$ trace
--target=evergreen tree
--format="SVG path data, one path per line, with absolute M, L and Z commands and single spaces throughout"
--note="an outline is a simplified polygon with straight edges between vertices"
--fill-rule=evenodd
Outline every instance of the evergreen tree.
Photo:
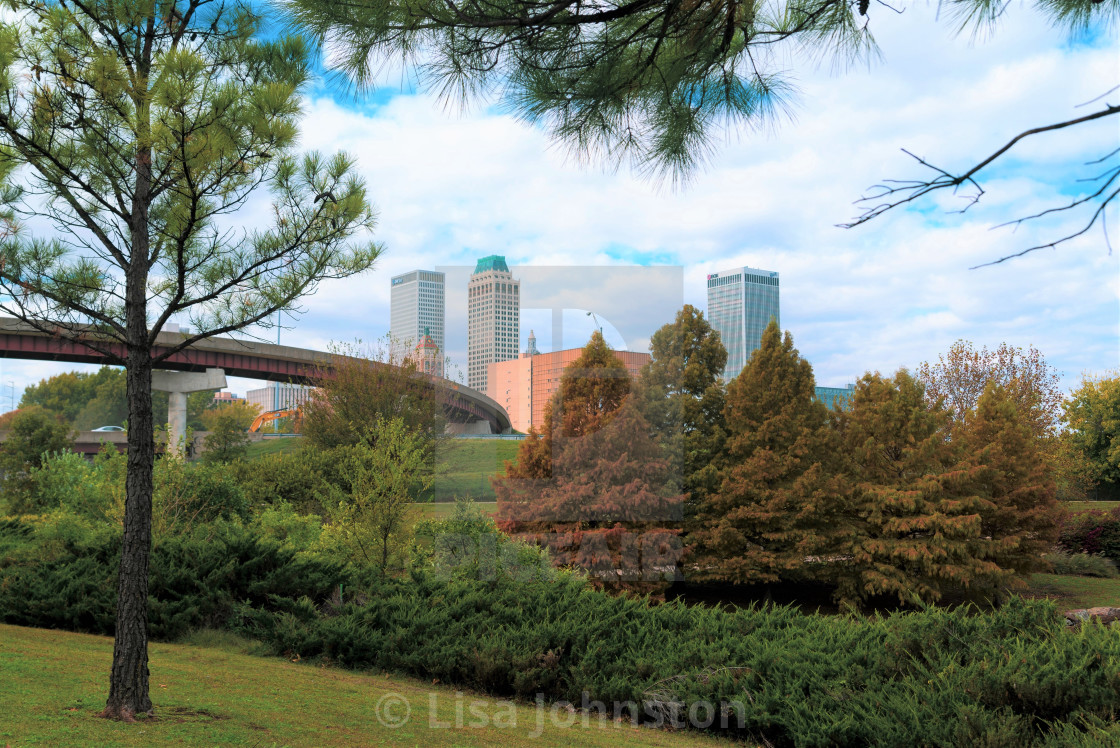
M 641 390 L 646 396 L 644 410 L 681 475 L 683 487 L 688 496 L 685 512 L 692 515 L 696 505 L 719 487 L 718 475 L 714 462 L 722 447 L 724 437 L 723 414 L 725 395 L 720 379 L 726 364 L 727 353 L 720 340 L 719 333 L 713 330 L 701 311 L 686 304 L 673 322 L 662 326 L 651 338 L 652 361 L 642 371 Z
M 962 432 L 965 468 L 974 470 L 982 503 L 980 507 L 982 540 L 977 543 L 976 555 L 993 561 L 1001 567 L 1022 573 L 1036 571 L 1047 566 L 1040 556 L 1052 548 L 1058 537 L 1060 526 L 1059 509 L 1055 497 L 1056 489 L 1041 445 L 1033 434 L 1029 416 L 1021 410 L 1013 393 L 1003 386 L 993 383 L 985 389 L 974 410 L 967 416 Z
M 828 427 L 828 410 L 814 396 L 814 378 L 810 364 L 799 355 L 788 332 L 783 337 L 776 322 L 771 322 L 743 371 L 728 386 L 724 416 L 727 432 L 726 446 L 719 458 L 720 490 L 706 498 L 699 507 L 698 526 L 690 537 L 696 554 L 695 563 L 698 577 L 740 583 L 766 582 L 799 575 L 827 574 L 828 560 L 850 538 L 851 528 L 844 515 L 844 491 L 830 464 L 834 454 L 834 441 Z
M 152 368 L 204 338 L 249 327 L 270 327 L 279 310 L 294 312 L 299 299 L 324 279 L 346 277 L 371 267 L 381 249 L 373 243 L 350 246 L 350 236 L 373 229 L 375 219 L 363 183 L 352 174 L 352 159 L 295 152 L 300 103 L 309 78 L 308 51 L 301 37 L 283 33 L 265 35 L 254 3 L 201 0 L 158 0 L 58 2 L 11 0 L 0 26 L 0 170 L 19 169 L 3 196 L 18 217 L 35 216 L 52 228 L 46 237 L 27 236 L 33 221 L 8 232 L 0 246 L 0 308 L 36 329 L 78 344 L 125 368 L 128 420 L 126 496 L 113 661 L 105 716 L 127 720 L 153 711 L 148 688 L 147 619 L 154 443 Z M 252 230 L 236 213 L 267 191 L 272 205 L 254 213 L 262 223 Z M 156 341 L 172 319 L 188 326 L 175 342 Z
M 730 122 L 760 124 L 782 111 L 789 88 L 790 58 L 832 56 L 839 60 L 870 60 L 879 53 L 872 31 L 877 6 L 840 0 L 780 0 L 771 4 L 682 3 L 675 0 L 608 0 L 596 4 L 573 0 L 498 0 L 464 5 L 446 0 L 287 0 L 296 22 L 332 48 L 332 62 L 362 84 L 370 84 L 383 65 L 401 60 L 417 66 L 421 80 L 446 97 L 484 97 L 496 92 L 525 119 L 546 125 L 555 139 L 568 143 L 577 153 L 614 161 L 628 156 L 643 170 L 684 175 L 705 159 L 713 143 L 713 127 Z M 1034 4 L 1056 25 L 1075 33 L 1114 22 L 1119 12 L 1115 0 L 1035 0 Z M 946 14 L 961 31 L 989 31 L 1005 16 L 1006 6 L 982 0 L 954 0 Z M 1101 116 L 1110 116 L 1119 110 L 1107 106 Z
M 982 514 L 986 502 L 973 491 L 984 468 L 974 466 L 962 468 L 956 464 L 954 445 L 948 440 L 949 415 L 940 402 L 930 403 L 920 383 L 903 370 L 890 379 L 868 373 L 857 383 L 848 411 L 833 411 L 841 438 L 841 451 L 850 488 L 852 517 L 858 518 L 858 528 L 841 562 L 834 564 L 839 598 L 860 601 L 872 596 L 893 596 L 903 603 L 938 600 L 946 586 L 995 586 L 1007 580 L 1009 574 L 976 551 L 982 536 Z

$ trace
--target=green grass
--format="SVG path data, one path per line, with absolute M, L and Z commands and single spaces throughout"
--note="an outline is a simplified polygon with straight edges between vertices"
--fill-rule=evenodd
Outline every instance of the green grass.
M 1029 589 L 1020 593 L 1025 597 L 1046 598 L 1054 599 L 1062 610 L 1102 606 L 1120 606 L 1120 578 L 1099 578 L 1065 575 L 1043 574 L 1033 574 L 1028 581 Z
M 450 518 L 454 512 L 455 502 L 441 502 L 439 503 L 417 503 L 412 505 L 418 509 L 420 514 L 419 519 L 426 519 L 441 520 Z M 497 502 L 476 502 L 476 505 L 486 514 L 495 514 L 497 510 Z
M 582 716 L 559 711 L 560 719 L 575 722 L 569 727 L 553 724 L 548 706 L 543 711 L 400 676 L 355 673 L 245 654 L 251 643 L 219 632 L 198 635 L 194 640 L 208 646 L 157 643 L 150 646 L 151 693 L 157 717 L 129 725 L 105 720 L 97 716 L 104 705 L 113 643 L 111 638 L 0 625 L 0 745 L 87 746 L 91 745 L 418 746 L 630 746 L 732 745 L 725 741 L 694 733 L 658 731 L 590 718 L 588 727 L 582 726 Z M 404 713 L 388 706 L 388 699 L 405 698 L 412 712 L 407 723 L 394 729 L 379 724 L 378 708 L 393 717 Z M 543 735 L 538 730 L 537 715 L 543 716 Z
M 1079 513 L 1096 510 L 1110 511 L 1120 506 L 1120 501 L 1068 501 L 1063 503 L 1066 508 L 1072 513 Z
M 521 443 L 517 440 L 489 439 L 447 439 L 440 443 L 437 453 L 435 478 L 433 486 L 435 499 L 440 502 L 469 496 L 480 502 L 493 502 L 496 497 L 488 478 L 503 472 L 505 461 L 514 461 Z
M 521 442 L 516 440 L 490 439 L 445 439 L 437 447 L 436 468 L 433 490 L 435 500 L 441 502 L 467 497 L 483 502 L 493 502 L 496 498 L 489 480 L 491 476 L 503 473 L 506 460 L 515 461 Z M 297 450 L 304 444 L 301 437 L 268 439 L 251 443 L 248 448 L 247 459 L 255 459 L 267 455 Z
M 255 459 L 267 455 L 294 451 L 300 449 L 303 443 L 302 437 L 279 437 L 277 438 L 270 438 L 250 443 L 247 450 L 246 459 Z

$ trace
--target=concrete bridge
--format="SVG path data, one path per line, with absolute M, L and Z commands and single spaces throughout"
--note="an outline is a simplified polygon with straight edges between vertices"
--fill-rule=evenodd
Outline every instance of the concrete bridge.
M 153 385 L 174 394 L 181 393 L 185 419 L 185 393 L 197 389 L 207 389 L 223 375 L 272 381 L 311 384 L 336 358 L 332 353 L 226 337 L 214 337 L 200 341 L 160 362 L 157 367 L 168 372 L 190 372 L 200 376 L 192 383 L 177 388 L 174 376 L 162 375 L 153 377 Z M 102 354 L 78 342 L 47 334 L 13 318 L 0 316 L 0 357 L 36 360 L 98 364 L 108 363 Z M 511 429 L 510 419 L 504 408 L 483 393 L 439 377 L 427 376 L 437 398 L 454 424 L 485 423 L 491 433 L 504 433 Z M 157 339 L 157 354 L 182 341 L 187 335 L 179 332 L 161 332 Z M 124 358 L 123 346 L 111 344 L 110 350 Z

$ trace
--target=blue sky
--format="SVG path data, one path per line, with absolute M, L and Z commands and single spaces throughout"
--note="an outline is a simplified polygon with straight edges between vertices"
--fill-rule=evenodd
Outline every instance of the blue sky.
M 935 19 L 936 5 L 914 4 L 899 15 L 873 7 L 872 26 L 883 53 L 880 61 L 842 72 L 791 57 L 787 64 L 798 91 L 792 120 L 769 132 L 729 131 L 708 165 L 683 189 L 674 191 L 627 173 L 573 163 L 542 133 L 485 104 L 453 113 L 391 72 L 370 99 L 362 100 L 324 80 L 309 90 L 301 146 L 328 151 L 345 150 L 355 155 L 381 217 L 377 235 L 388 250 L 373 273 L 323 285 L 293 329 L 281 332 L 283 343 L 323 349 L 333 341 L 374 340 L 388 331 L 389 276 L 418 267 L 471 266 L 480 255 L 504 254 L 512 267 L 678 266 L 679 287 L 618 283 L 617 292 L 574 288 L 566 304 L 564 345 L 576 345 L 593 329 L 587 309 L 603 315 L 610 342 L 642 351 L 648 337 L 684 301 L 705 308 L 704 276 L 740 264 L 779 271 L 782 279 L 781 320 L 824 385 L 843 385 L 869 369 L 887 372 L 935 358 L 960 337 L 982 344 L 1036 345 L 1072 388 L 1084 372 L 1100 373 L 1120 366 L 1120 252 L 1109 253 L 1100 226 L 1073 242 L 992 267 L 969 270 L 1075 226 L 1070 216 L 1015 231 L 991 227 L 1053 204 L 1070 190 L 1071 178 L 1090 174 L 1081 165 L 1120 145 L 1116 118 L 1021 143 L 1005 164 L 982 173 L 986 196 L 965 215 L 951 214 L 962 202 L 946 193 L 849 231 L 835 226 L 857 215 L 852 202 L 881 179 L 921 176 L 922 170 L 899 150 L 904 147 L 947 169 L 964 169 L 1022 130 L 1086 113 L 1079 105 L 1120 84 L 1116 31 L 1098 31 L 1074 43 L 1030 10 L 1015 4 L 992 38 L 973 42 Z M 7 382 L 16 389 L 73 366 L 5 360 L 0 375 L 0 406 L 7 407 Z M 537 327 L 552 318 L 538 311 L 523 315 L 522 339 L 533 326 L 543 349 L 552 341 Z M 1120 251 L 1120 218 L 1115 208 L 1107 215 L 1113 244 Z M 466 322 L 448 294 L 448 328 Z M 462 365 L 466 354 L 452 336 L 448 353 Z M 233 380 L 230 388 L 240 392 L 255 383 Z

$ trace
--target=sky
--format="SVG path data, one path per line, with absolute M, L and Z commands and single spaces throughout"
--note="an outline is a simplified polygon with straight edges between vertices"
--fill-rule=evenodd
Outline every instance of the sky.
M 1079 106 L 1120 84 L 1120 56 L 1115 29 L 1071 40 L 1036 13 L 1016 3 L 991 38 L 971 39 L 936 17 L 936 4 L 916 4 L 898 14 L 876 4 L 871 20 L 882 58 L 848 69 L 791 57 L 788 72 L 797 89 L 791 116 L 763 133 L 744 127 L 727 131 L 709 161 L 683 189 L 656 183 L 629 172 L 573 162 L 545 133 L 483 103 L 464 111 L 452 110 L 395 73 L 384 76 L 377 90 L 359 98 L 330 79 L 318 79 L 306 98 L 301 148 L 352 153 L 380 215 L 376 236 L 386 250 L 373 272 L 323 284 L 280 334 L 281 343 L 319 349 L 338 343 L 375 340 L 388 332 L 390 276 L 417 268 L 447 269 L 448 355 L 465 372 L 465 276 L 479 257 L 500 253 L 525 283 L 522 342 L 533 328 L 542 351 L 552 349 L 553 308 L 564 308 L 562 347 L 580 346 L 598 325 L 614 347 L 645 351 L 650 335 L 686 302 L 706 309 L 705 274 L 745 265 L 781 273 L 781 322 L 824 386 L 842 386 L 868 371 L 890 372 L 934 359 L 960 338 L 982 345 L 1036 346 L 1070 389 L 1085 375 L 1120 367 L 1120 252 L 1110 250 L 1100 225 L 1074 241 L 993 266 L 971 269 L 1079 227 L 1083 216 L 1065 215 L 1016 229 L 992 227 L 1065 201 L 1084 185 L 1074 180 L 1100 173 L 1083 165 L 1120 146 L 1117 118 L 1030 138 L 982 175 L 985 195 L 962 216 L 962 199 L 945 192 L 851 230 L 836 227 L 859 214 L 853 201 L 883 179 L 925 176 L 903 148 L 949 170 L 964 170 L 1025 129 L 1086 114 L 1094 105 Z M 0 409 L 7 409 L 27 385 L 77 365 L 1 360 Z M 1111 245 L 1120 250 L 1120 216 L 1114 206 L 1107 216 Z M 259 383 L 231 378 L 229 388 L 242 394 Z M 264 212 L 247 208 L 247 226 Z

